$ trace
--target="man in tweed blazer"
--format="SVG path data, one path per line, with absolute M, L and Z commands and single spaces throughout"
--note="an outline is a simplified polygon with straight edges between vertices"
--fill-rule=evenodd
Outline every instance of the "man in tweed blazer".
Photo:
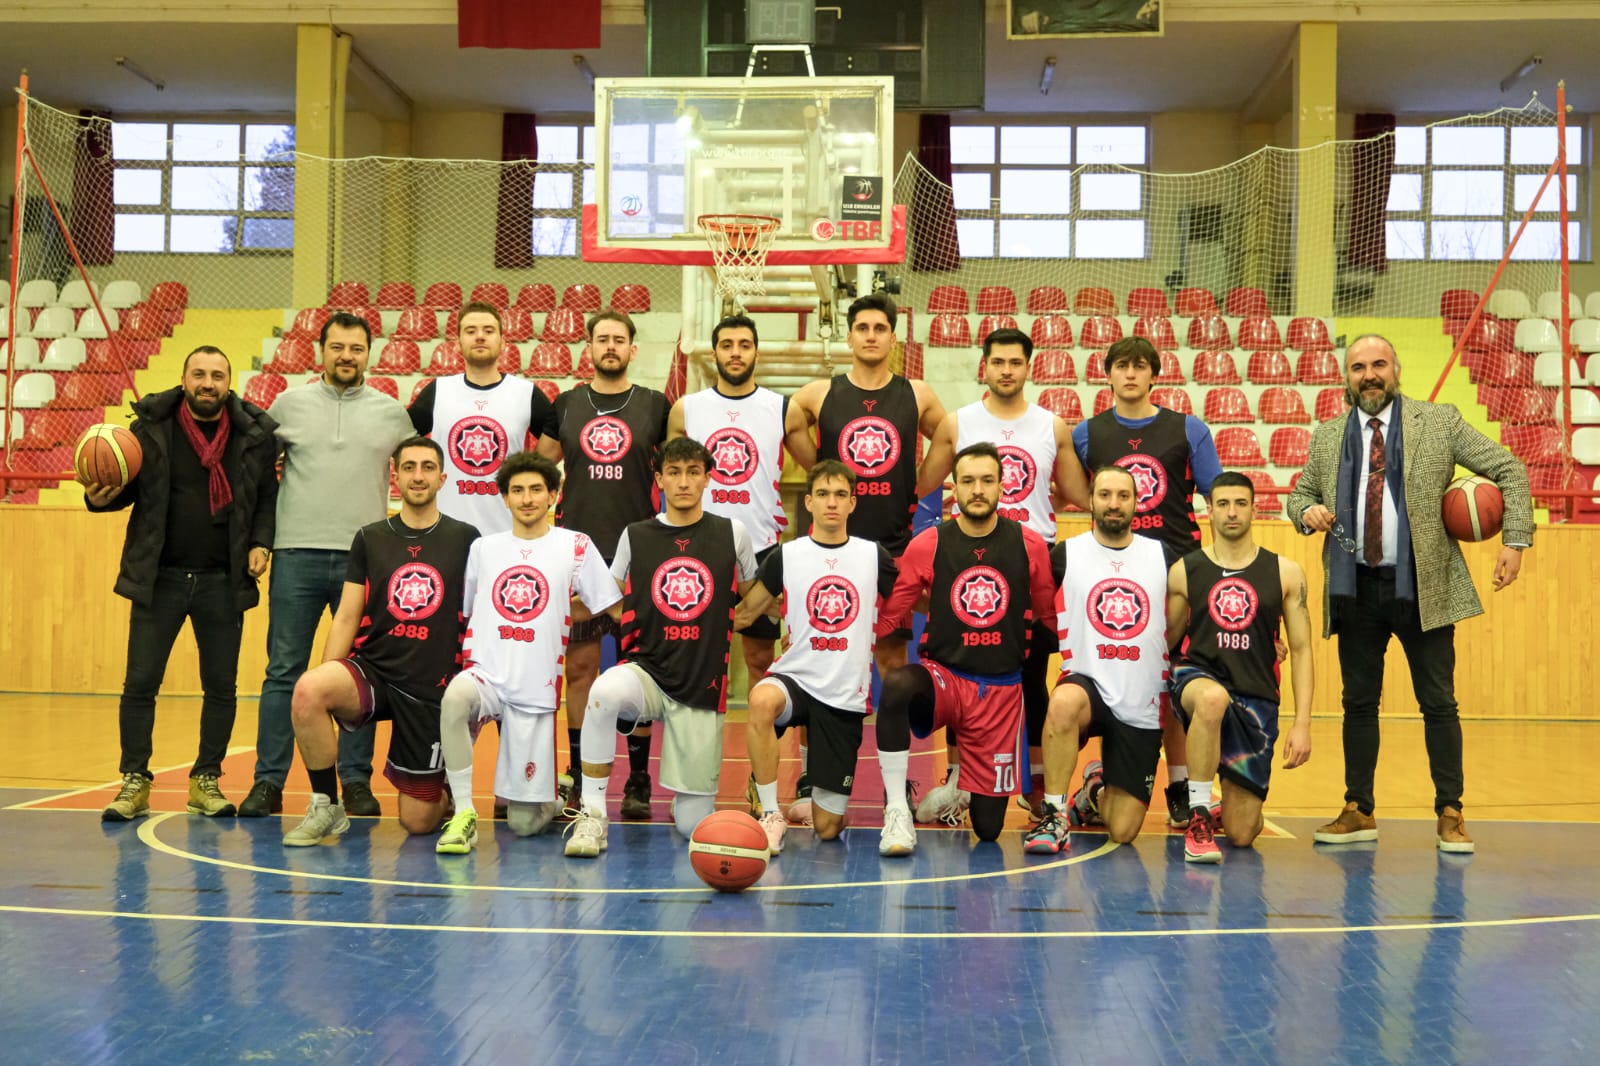
M 1438 848 L 1448 852 L 1473 852 L 1461 812 L 1462 740 L 1454 691 L 1454 622 L 1484 613 L 1460 550 L 1443 528 L 1441 500 L 1458 464 L 1496 482 L 1504 498 L 1503 547 L 1495 569 L 1494 589 L 1503 589 L 1517 578 L 1523 549 L 1531 545 L 1534 525 L 1526 468 L 1506 450 L 1466 424 L 1455 406 L 1433 404 L 1400 394 L 1398 356 L 1389 340 L 1372 333 L 1356 338 L 1346 352 L 1346 385 L 1351 414 L 1324 422 L 1314 431 L 1306 466 L 1286 505 L 1288 518 L 1304 533 L 1324 532 L 1324 637 L 1338 633 L 1343 692 L 1346 804 L 1336 819 L 1313 834 L 1321 844 L 1377 840 L 1373 783 L 1379 747 L 1378 713 L 1386 648 L 1392 635 L 1401 640 L 1425 724 L 1425 740 L 1436 796 Z

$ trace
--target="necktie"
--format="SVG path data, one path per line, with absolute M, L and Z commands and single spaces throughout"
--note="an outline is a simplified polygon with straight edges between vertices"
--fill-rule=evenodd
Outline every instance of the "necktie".
M 1383 496 L 1385 481 L 1385 456 L 1384 437 L 1380 420 L 1374 417 L 1368 422 L 1373 431 L 1369 454 L 1369 469 L 1366 486 L 1363 545 L 1364 562 L 1370 567 L 1377 567 L 1383 559 Z

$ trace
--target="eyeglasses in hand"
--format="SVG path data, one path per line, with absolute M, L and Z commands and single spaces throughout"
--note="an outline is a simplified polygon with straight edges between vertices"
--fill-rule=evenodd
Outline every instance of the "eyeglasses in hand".
M 1342 522 L 1335 521 L 1329 532 L 1339 546 L 1348 553 L 1358 558 L 1362 557 L 1361 547 L 1350 537 Z

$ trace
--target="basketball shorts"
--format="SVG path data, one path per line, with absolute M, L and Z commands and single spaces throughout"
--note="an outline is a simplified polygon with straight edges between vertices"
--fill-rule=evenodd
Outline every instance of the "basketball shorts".
M 1102 740 L 1102 756 L 1105 783 L 1127 793 L 1148 807 L 1153 791 L 1155 773 L 1161 750 L 1161 730 L 1157 728 L 1142 728 L 1130 725 L 1118 718 L 1106 702 L 1092 678 L 1079 674 L 1063 674 L 1057 684 L 1076 685 L 1087 693 L 1091 708 L 1090 728 L 1080 738 L 1080 748 L 1089 737 L 1099 736 Z
M 478 712 L 470 724 L 475 740 L 484 723 L 492 720 L 498 722 L 499 743 L 495 777 L 495 795 L 509 801 L 532 803 L 553 802 L 556 798 L 555 713 L 551 710 L 527 709 L 508 704 L 503 699 L 498 687 L 472 667 L 462 673 L 474 682 L 478 696 Z
M 638 706 L 619 716 L 619 731 L 631 733 L 631 723 L 660 721 L 665 724 L 661 755 L 660 784 L 672 792 L 713 796 L 718 792 L 723 756 L 723 714 L 717 711 L 690 707 L 667 695 L 642 666 L 631 662 L 618 664 L 612 670 L 627 671 L 638 682 Z
M 814 787 L 844 796 L 851 792 L 864 730 L 864 714 L 842 710 L 826 704 L 808 692 L 792 678 L 779 673 L 769 673 L 757 685 L 775 685 L 783 689 L 787 697 L 787 708 L 777 719 L 778 735 L 791 726 L 805 726 L 809 728 L 807 771 L 808 782 Z
M 392 684 L 356 653 L 337 661 L 348 670 L 358 692 L 361 716 L 357 722 L 338 721 L 342 730 L 353 733 L 373 721 L 391 721 L 392 731 L 384 776 L 403 794 L 425 802 L 437 802 L 442 796 L 445 779 L 440 742 L 440 691 L 428 699 L 420 698 Z
M 1219 739 L 1220 755 L 1218 769 L 1220 775 L 1261 799 L 1266 799 L 1270 782 L 1273 754 L 1278 735 L 1279 705 L 1274 701 L 1240 696 L 1229 691 L 1230 702 L 1222 717 Z M 1192 716 L 1182 708 L 1181 694 L 1188 685 L 1201 678 L 1211 679 L 1227 690 L 1226 683 L 1211 674 L 1193 665 L 1178 665 L 1174 669 L 1168 685 L 1173 708 L 1187 727 Z
M 600 640 L 607 635 L 620 640 L 620 624 L 609 614 L 603 612 L 583 621 L 574 623 L 570 628 L 568 645 Z
M 952 728 L 960 751 L 959 788 L 975 795 L 1002 796 L 1017 794 L 1028 786 L 1026 737 L 1023 722 L 1022 686 L 1019 675 L 997 680 L 962 674 L 923 657 L 919 663 L 933 682 L 935 701 L 933 729 Z
M 781 624 L 779 618 L 769 615 L 761 615 L 747 627 L 736 632 L 742 637 L 760 640 L 777 640 L 781 634 Z M 774 545 L 757 553 L 756 558 L 758 569 L 768 556 L 780 548 L 781 544 Z

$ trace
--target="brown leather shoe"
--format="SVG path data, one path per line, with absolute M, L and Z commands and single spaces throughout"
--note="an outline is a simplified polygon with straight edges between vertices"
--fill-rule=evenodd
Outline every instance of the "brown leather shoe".
M 1453 853 L 1473 853 L 1476 845 L 1465 830 L 1463 814 L 1458 808 L 1445 807 L 1439 816 L 1437 826 L 1437 845 L 1440 852 Z
M 1378 831 L 1375 816 L 1359 812 L 1356 802 L 1347 803 L 1339 815 L 1331 822 L 1318 828 L 1313 835 L 1314 842 L 1328 844 L 1344 844 L 1378 840 Z

